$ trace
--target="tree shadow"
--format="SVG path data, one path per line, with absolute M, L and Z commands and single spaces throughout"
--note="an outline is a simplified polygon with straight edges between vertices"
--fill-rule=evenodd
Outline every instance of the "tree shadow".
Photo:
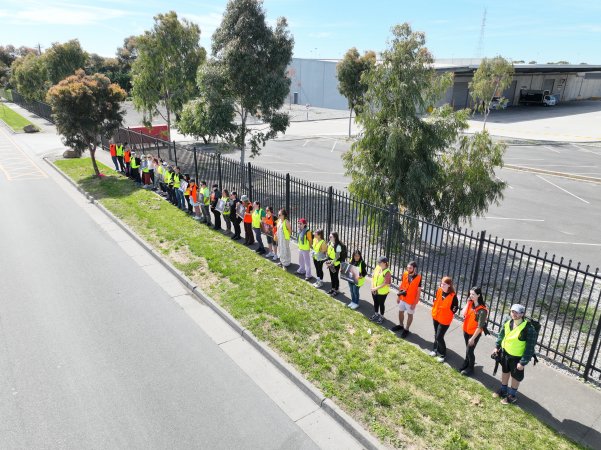
M 506 124 L 565 117 L 591 113 L 595 113 L 601 111 L 601 101 L 587 100 L 585 101 L 579 101 L 561 102 L 555 106 L 549 107 L 545 107 L 541 105 L 524 105 L 508 107 L 506 110 L 492 111 L 487 120 L 490 123 Z M 470 120 L 476 122 L 483 122 L 484 116 L 477 114 L 470 117 Z

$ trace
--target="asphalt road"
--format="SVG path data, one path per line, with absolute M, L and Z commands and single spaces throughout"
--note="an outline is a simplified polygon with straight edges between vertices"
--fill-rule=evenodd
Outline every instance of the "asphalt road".
M 0 224 L 0 271 L 1 275 L 0 338 L 0 447 L 15 449 L 52 448 L 138 448 L 142 449 L 185 448 L 315 448 L 314 443 L 283 412 L 185 313 L 151 277 L 136 264 L 48 174 L 47 169 L 9 142 L 6 131 L 0 129 L 0 203 L 3 209 Z

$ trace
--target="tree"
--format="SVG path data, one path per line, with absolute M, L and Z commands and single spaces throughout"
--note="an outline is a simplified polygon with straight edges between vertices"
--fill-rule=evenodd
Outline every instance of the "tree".
M 27 100 L 36 100 L 41 101 L 44 99 L 49 86 L 48 79 L 48 75 L 46 65 L 44 58 L 29 52 L 26 56 L 18 58 L 12 65 L 12 83 L 20 94 Z
M 261 0 L 229 0 L 222 21 L 213 36 L 212 54 L 214 59 L 210 63 L 219 67 L 219 71 L 223 74 L 223 83 L 240 119 L 234 125 L 235 130 L 230 141 L 241 150 L 241 164 L 244 165 L 247 142 L 248 137 L 252 156 L 257 155 L 268 140 L 276 137 L 278 133 L 285 132 L 289 124 L 288 114 L 279 112 L 288 94 L 290 87 L 290 80 L 287 75 L 287 67 L 291 60 L 294 41 L 287 28 L 287 20 L 282 17 L 278 18 L 275 28 L 268 27 Z M 262 121 L 266 128 L 249 128 L 247 122 L 248 116 L 255 116 Z
M 219 65 L 209 62 L 199 68 L 197 82 L 200 92 L 200 96 L 186 104 L 177 122 L 177 128 L 181 133 L 202 139 L 206 145 L 218 136 L 229 141 L 235 130 L 234 120 L 235 114 L 234 102 L 229 98 L 225 83 L 226 79 Z
M 347 51 L 343 59 L 336 65 L 339 93 L 347 98 L 349 110 L 349 138 L 351 135 L 352 113 L 354 111 L 356 115 L 363 103 L 363 99 L 366 89 L 366 85 L 361 82 L 361 77 L 364 72 L 373 68 L 376 63 L 376 54 L 372 51 L 365 52 L 361 57 L 357 49 L 354 47 Z
M 134 105 L 144 113 L 144 123 L 149 126 L 152 117 L 159 114 L 166 120 L 170 139 L 171 119 L 171 113 L 179 114 L 185 103 L 197 94 L 195 79 L 198 67 L 205 61 L 206 51 L 199 45 L 200 31 L 198 26 L 189 22 L 185 19 L 179 20 L 176 13 L 172 11 L 166 14 L 160 14 L 154 17 L 155 23 L 153 29 L 136 38 L 135 43 L 138 54 L 132 66 L 132 92 Z M 157 107 L 161 104 L 166 108 L 166 116 L 162 116 Z
M 532 60 L 527 63 L 529 64 L 537 64 L 537 61 L 533 60 Z
M 87 53 L 82 49 L 78 40 L 74 39 L 62 44 L 58 43 L 53 43 L 51 47 L 43 54 L 47 68 L 49 81 L 53 85 L 70 75 L 74 74 L 76 70 L 85 68 L 88 57 Z
M 508 101 L 502 97 L 502 93 L 512 82 L 515 71 L 513 65 L 501 56 L 490 59 L 484 58 L 474 74 L 473 79 L 469 85 L 471 97 L 476 102 L 476 110 L 481 112 L 484 116 L 483 129 L 486 129 L 486 123 L 491 107 L 493 97 L 499 97 L 500 102 Z
M 516 60 L 518 61 L 513 61 L 514 64 L 525 64 L 525 61 L 523 60 Z
M 121 110 L 121 103 L 126 97 L 125 91 L 102 74 L 86 75 L 83 69 L 79 69 L 75 74 L 64 79 L 48 91 L 47 100 L 52 107 L 53 115 L 58 132 L 62 135 L 64 144 L 71 148 L 80 154 L 87 149 L 89 150 L 95 174 L 100 175 L 95 157 L 95 153 L 99 136 L 110 138 L 123 122 L 123 110 Z
M 475 214 L 481 214 L 492 201 L 498 201 L 504 184 L 493 177 L 492 169 L 500 164 L 499 153 L 503 148 L 491 145 L 482 134 L 459 138 L 459 133 L 467 129 L 468 110 L 454 111 L 449 104 L 433 108 L 453 82 L 450 74 L 437 74 L 433 67 L 433 57 L 425 46 L 424 33 L 413 32 L 408 24 L 394 26 L 390 48 L 382 52 L 382 63 L 365 73 L 362 79 L 367 86 L 365 105 L 356 117 L 364 132 L 343 157 L 346 173 L 352 177 L 349 189 L 356 198 L 382 205 L 392 203 L 409 214 L 442 225 L 457 225 L 464 219 L 469 219 Z M 424 111 L 432 111 L 425 117 Z
M 132 87 L 131 79 L 132 77 L 131 72 L 133 63 L 137 57 L 136 40 L 136 36 L 130 36 L 126 38 L 125 37 L 123 46 L 118 48 L 116 53 L 117 61 L 117 69 L 114 75 L 113 81 L 117 83 L 130 94 Z

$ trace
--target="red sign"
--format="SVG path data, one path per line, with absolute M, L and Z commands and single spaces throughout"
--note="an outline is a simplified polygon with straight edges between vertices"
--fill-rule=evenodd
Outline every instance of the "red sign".
M 150 128 L 143 126 L 133 127 L 129 127 L 130 130 L 134 131 L 163 140 L 168 140 L 169 137 L 168 132 L 168 128 L 166 124 L 164 125 L 154 125 Z

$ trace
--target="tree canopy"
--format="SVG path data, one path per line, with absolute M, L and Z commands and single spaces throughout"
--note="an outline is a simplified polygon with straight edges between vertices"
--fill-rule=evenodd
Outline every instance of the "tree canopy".
M 63 43 L 53 43 L 51 47 L 44 52 L 43 57 L 46 64 L 49 80 L 52 85 L 56 84 L 68 76 L 73 75 L 76 70 L 85 68 L 88 57 L 87 53 L 82 48 L 77 38 Z
M 62 135 L 64 144 L 80 153 L 88 149 L 90 153 L 94 170 L 98 176 L 99 172 L 95 158 L 95 152 L 99 136 L 110 138 L 123 122 L 123 113 L 120 103 L 126 99 L 126 92 L 118 85 L 112 82 L 105 76 L 101 74 L 86 75 L 83 69 L 79 69 L 75 74 L 64 79 L 48 91 L 47 100 L 52 108 L 53 116 L 58 132 Z
M 347 175 L 353 178 L 348 189 L 359 199 L 383 205 L 392 203 L 411 215 L 443 225 L 459 225 L 462 221 L 484 212 L 490 203 L 501 198 L 504 183 L 494 177 L 494 167 L 502 164 L 503 145 L 493 145 L 488 134 L 460 137 L 460 133 L 467 129 L 468 110 L 455 111 L 448 105 L 433 107 L 452 84 L 451 74 L 437 74 L 433 67 L 433 57 L 425 46 L 425 34 L 412 31 L 408 23 L 393 27 L 390 47 L 382 53 L 382 63 L 365 72 L 361 80 L 368 86 L 365 95 L 365 107 L 360 110 L 356 120 L 363 126 L 363 133 L 343 157 Z
M 366 51 L 362 57 L 355 47 L 354 47 L 347 51 L 343 58 L 336 66 L 336 73 L 338 81 L 338 90 L 347 100 L 350 112 L 349 117 L 349 137 L 351 134 L 351 123 L 353 110 L 357 114 L 363 104 L 363 99 L 367 86 L 361 82 L 361 75 L 375 66 L 376 62 L 376 54 L 372 51 Z
M 147 125 L 154 116 L 161 113 L 156 108 L 162 104 L 166 110 L 165 119 L 170 130 L 171 124 L 171 113 L 179 114 L 187 101 L 197 95 L 198 91 L 195 81 L 198 67 L 203 63 L 206 57 L 206 53 L 199 43 L 201 30 L 197 25 L 189 22 L 185 19 L 179 20 L 175 11 L 164 14 L 159 14 L 154 17 L 155 23 L 153 29 L 135 38 L 135 47 L 137 51 L 137 57 L 132 65 L 132 93 L 134 105 L 145 114 L 144 120 Z
M 480 111 L 484 115 L 483 128 L 485 128 L 487 119 L 490 112 L 493 97 L 498 97 L 500 102 L 505 102 L 508 100 L 502 97 L 503 91 L 511 84 L 515 71 L 512 63 L 500 56 L 491 59 L 485 58 L 481 61 L 478 68 L 474 74 L 473 79 L 469 85 L 471 97 L 475 102 L 477 111 Z
M 239 118 L 233 125 L 234 130 L 230 141 L 241 150 L 241 164 L 244 164 L 247 139 L 252 155 L 258 154 L 265 143 L 287 129 L 289 122 L 288 115 L 279 111 L 289 93 L 290 81 L 287 75 L 287 67 L 291 60 L 294 41 L 289 32 L 286 19 L 282 17 L 278 18 L 274 29 L 267 24 L 261 0 L 230 0 L 227 5 L 222 22 L 213 35 L 211 66 L 216 67 L 215 72 L 220 76 L 204 79 L 205 83 L 217 83 L 223 86 Z M 248 128 L 247 121 L 250 116 L 258 117 L 264 124 L 259 128 Z
M 11 70 L 12 70 L 11 81 L 18 92 L 27 100 L 34 100 L 43 101 L 46 95 L 47 90 L 49 86 L 47 68 L 44 58 L 33 53 L 28 53 L 26 56 L 16 59 L 12 65 Z
M 224 75 L 221 66 L 212 62 L 209 62 L 199 68 L 197 80 L 200 93 L 199 97 L 186 104 L 177 122 L 177 128 L 182 133 L 202 140 L 207 144 L 219 136 L 227 141 L 231 140 L 232 135 L 235 131 L 234 119 L 235 115 L 234 104 L 228 93 Z

